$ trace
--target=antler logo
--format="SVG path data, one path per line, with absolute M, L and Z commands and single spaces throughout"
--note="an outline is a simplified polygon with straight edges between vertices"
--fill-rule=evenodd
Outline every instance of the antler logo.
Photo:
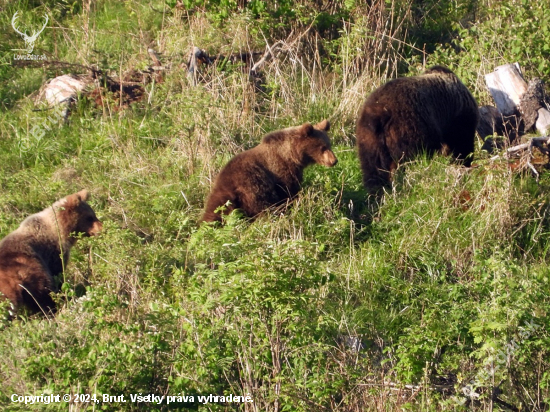
M 45 28 L 48 22 L 48 17 L 46 13 L 44 16 L 46 20 L 42 28 L 37 32 L 33 31 L 32 37 L 26 34 L 28 33 L 19 31 L 16 26 L 16 22 L 18 17 L 18 12 L 16 12 L 12 19 L 12 25 L 15 31 L 22 36 L 25 42 L 27 49 L 26 47 L 27 54 L 32 54 L 34 48 L 34 44 L 40 34 Z

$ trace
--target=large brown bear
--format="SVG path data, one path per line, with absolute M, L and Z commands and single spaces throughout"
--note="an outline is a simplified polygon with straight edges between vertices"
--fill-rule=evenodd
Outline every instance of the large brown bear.
M 25 219 L 18 228 L 3 239 L 0 243 L 0 292 L 12 302 L 15 310 L 25 306 L 33 312 L 42 311 L 55 311 L 55 304 L 50 294 L 57 291 L 57 287 L 54 277 L 62 272 L 68 261 L 70 249 L 75 243 L 78 235 L 93 236 L 100 232 L 102 228 L 102 224 L 97 218 L 93 210 L 86 202 L 89 196 L 86 189 L 58 201 L 48 208 Z
M 219 174 L 214 184 L 213 189 L 208 199 L 202 221 L 222 221 L 220 213 L 215 213 L 216 209 L 229 203 L 223 213 L 228 214 L 233 210 L 238 208 L 242 210 L 246 216 L 253 217 L 269 207 L 279 204 L 296 195 L 300 189 L 304 167 L 315 163 L 330 167 L 334 166 L 338 162 L 331 148 L 331 144 L 327 132 L 330 127 L 329 121 L 325 120 L 314 126 L 308 123 L 301 126 L 288 128 L 270 133 L 264 137 L 259 145 L 232 158 Z
M 375 90 L 367 99 L 360 111 L 356 126 L 357 145 L 363 174 L 364 185 L 369 189 L 375 191 L 390 181 L 391 173 L 400 161 L 408 160 L 423 150 L 430 155 L 437 151 L 449 152 L 457 159 L 461 160 L 465 166 L 470 166 L 474 149 L 475 133 L 479 115 L 477 103 L 471 93 L 451 70 L 441 66 L 434 66 L 420 76 L 394 79 Z

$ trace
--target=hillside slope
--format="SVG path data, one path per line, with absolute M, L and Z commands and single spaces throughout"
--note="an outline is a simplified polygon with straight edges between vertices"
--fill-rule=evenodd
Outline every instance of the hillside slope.
M 424 64 L 447 64 L 460 75 L 481 104 L 490 102 L 481 78 L 496 65 L 519 59 L 530 75 L 548 76 L 547 52 L 542 43 L 549 28 L 544 6 L 510 0 L 502 2 L 400 1 L 276 2 L 170 1 L 20 1 L 1 1 L 2 63 L 0 73 L 0 238 L 13 231 L 26 216 L 44 209 L 60 197 L 84 188 L 91 192 L 90 202 L 105 225 L 101 237 L 80 239 L 64 272 L 56 317 L 28 316 L 3 324 L 0 333 L 0 404 L 3 410 L 68 410 L 66 402 L 23 404 L 11 395 L 96 394 L 98 402 L 73 398 L 69 410 L 244 410 L 248 411 L 547 410 L 550 399 L 549 176 L 512 172 L 503 160 L 491 161 L 478 142 L 473 168 L 463 169 L 444 157 L 420 158 L 399 168 L 393 187 L 380 199 L 367 198 L 353 141 L 356 112 L 369 92 L 392 77 L 420 73 Z M 223 228 L 197 225 L 215 174 L 232 156 L 257 144 L 268 131 L 329 118 L 338 165 L 329 170 L 317 165 L 306 169 L 303 190 L 285 214 L 270 212 L 251 223 L 232 214 Z M 67 123 L 35 101 L 41 85 L 57 75 L 73 72 L 89 75 L 89 66 L 101 72 L 73 108 Z M 50 22 L 37 39 L 32 53 L 47 56 L 46 62 L 14 59 L 25 43 L 10 25 L 17 10 L 21 27 L 38 27 L 45 12 Z M 204 49 L 218 61 L 201 67 L 197 82 L 189 79 L 186 64 L 193 45 Z M 255 60 L 280 40 L 280 51 L 251 79 L 248 65 L 238 56 L 252 54 Z M 143 93 L 134 99 L 109 85 L 118 78 L 138 83 Z M 195 396 L 157 405 L 131 399 L 135 395 Z M 198 395 L 252 396 L 253 402 L 200 402 Z M 148 48 L 155 48 L 165 69 L 151 75 Z M 521 25 L 514 39 L 506 29 L 512 23 Z M 118 397 L 104 403 L 104 394 Z M 527 22 L 537 16 L 537 27 Z

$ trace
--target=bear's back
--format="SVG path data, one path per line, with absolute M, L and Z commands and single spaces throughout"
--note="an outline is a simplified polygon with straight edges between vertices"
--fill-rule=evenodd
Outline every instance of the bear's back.
M 424 151 L 431 154 L 437 151 L 448 151 L 467 166 L 471 164 L 471 155 L 474 150 L 475 129 L 478 121 L 477 103 L 467 88 L 454 73 L 444 67 L 434 67 L 422 75 L 395 79 L 381 86 L 369 95 L 359 114 L 356 126 L 357 143 L 363 174 L 363 180 L 366 187 L 375 189 L 390 180 L 390 173 L 400 161 L 408 160 L 418 153 Z
M 410 117 L 414 115 L 414 119 L 422 119 L 436 116 L 440 119 L 453 118 L 457 112 L 465 111 L 477 112 L 477 104 L 467 89 L 454 74 L 435 72 L 417 76 L 394 79 L 381 86 L 371 93 L 365 102 L 364 107 L 372 105 L 382 105 L 393 116 Z
M 277 202 L 284 198 L 289 196 L 289 190 L 296 193 L 299 188 L 299 177 L 295 175 L 282 158 L 277 152 L 276 145 L 263 142 L 253 148 L 239 154 L 232 158 L 220 172 L 217 178 L 216 187 L 236 191 L 239 195 L 253 194 L 261 204 Z

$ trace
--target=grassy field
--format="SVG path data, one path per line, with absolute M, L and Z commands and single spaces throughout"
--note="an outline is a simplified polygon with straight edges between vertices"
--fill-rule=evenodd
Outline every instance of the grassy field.
M 473 168 L 461 168 L 444 157 L 418 158 L 399 168 L 393 186 L 379 199 L 369 198 L 363 186 L 353 138 L 357 111 L 369 92 L 390 78 L 418 73 L 427 65 L 445 63 L 460 75 L 481 104 L 491 103 L 482 76 L 499 64 L 520 60 L 528 77 L 548 78 L 548 0 L 536 5 L 514 0 L 499 2 L 408 1 L 282 2 L 166 1 L 0 1 L 0 239 L 15 229 L 26 216 L 44 209 L 63 196 L 85 188 L 91 192 L 91 204 L 104 224 L 103 235 L 78 241 L 61 281 L 56 317 L 28 316 L 0 324 L 0 404 L 3 411 L 53 410 L 350 411 L 549 410 L 550 398 L 549 176 L 543 171 L 538 181 L 529 173 L 512 172 L 504 160 L 491 161 L 478 140 Z M 257 144 L 268 131 L 329 118 L 337 165 L 330 170 L 317 165 L 306 169 L 303 189 L 286 213 L 270 212 L 251 223 L 232 214 L 223 228 L 197 224 L 215 175 L 232 156 Z M 34 100 L 43 82 L 61 74 L 86 71 L 56 64 L 61 61 L 99 69 L 114 79 L 153 65 L 146 50 L 151 46 L 160 53 L 164 77 L 145 83 L 143 99 L 127 105 L 116 92 L 101 92 L 101 100 L 84 94 L 77 102 L 66 124 Z M 243 63 L 225 59 L 203 69 L 196 85 L 188 78 L 186 63 L 193 45 L 204 49 L 213 56 L 261 51 L 281 39 L 281 53 L 265 65 L 256 84 Z M 47 56 L 47 64 L 23 67 L 15 62 L 13 49 L 25 47 L 22 38 L 11 28 L 11 18 L 19 10 L 21 26 L 38 27 L 45 12 L 51 21 L 36 42 L 34 54 Z M 26 405 L 12 400 L 12 395 L 70 394 L 123 395 L 127 402 L 76 402 Z M 168 406 L 130 400 L 137 395 L 195 396 Z M 254 402 L 234 403 L 199 402 L 198 395 L 250 395 Z

